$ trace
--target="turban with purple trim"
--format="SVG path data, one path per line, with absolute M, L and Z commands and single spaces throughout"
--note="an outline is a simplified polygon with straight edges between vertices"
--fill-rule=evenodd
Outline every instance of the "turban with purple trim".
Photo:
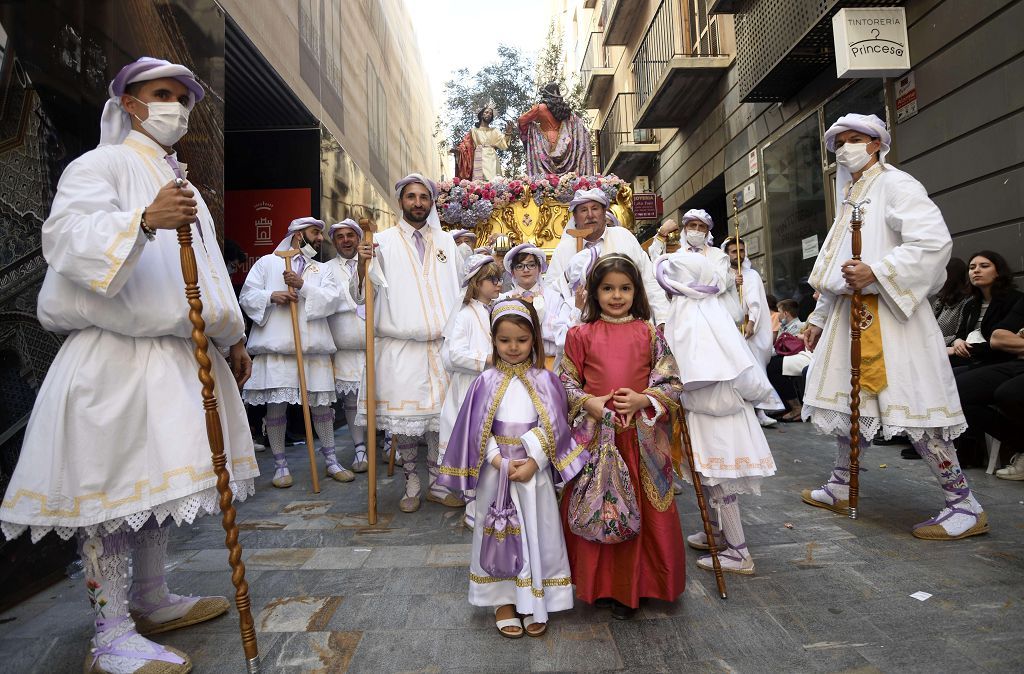
M 126 138 L 132 127 L 130 114 L 122 107 L 120 99 L 130 84 L 164 78 L 172 78 L 182 83 L 188 90 L 189 103 L 186 107 L 191 110 L 197 102 L 203 99 L 205 92 L 192 71 L 185 66 L 160 59 L 144 56 L 122 68 L 108 86 L 108 100 L 105 105 L 101 117 L 100 146 L 121 143 Z

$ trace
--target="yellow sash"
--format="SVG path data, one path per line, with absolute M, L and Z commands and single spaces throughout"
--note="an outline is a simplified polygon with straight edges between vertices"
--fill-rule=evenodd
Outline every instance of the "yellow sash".
M 864 390 L 877 394 L 887 386 L 887 381 L 880 325 L 878 318 L 878 295 L 867 295 L 862 297 L 862 306 L 864 311 L 861 323 L 861 385 Z

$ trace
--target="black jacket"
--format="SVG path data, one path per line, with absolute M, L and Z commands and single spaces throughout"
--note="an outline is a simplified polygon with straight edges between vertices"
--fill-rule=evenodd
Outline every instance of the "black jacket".
M 1007 292 L 993 296 L 980 327 L 981 333 L 986 340 L 985 344 L 977 344 L 971 345 L 971 362 L 975 364 L 989 364 L 1012 360 L 1014 355 L 991 349 L 989 342 L 994 329 L 1007 318 L 1018 302 L 1024 297 L 1024 293 L 1016 289 L 1012 289 Z M 957 333 L 957 339 L 965 339 L 977 323 L 981 308 L 981 303 L 979 297 L 972 297 L 966 305 Z

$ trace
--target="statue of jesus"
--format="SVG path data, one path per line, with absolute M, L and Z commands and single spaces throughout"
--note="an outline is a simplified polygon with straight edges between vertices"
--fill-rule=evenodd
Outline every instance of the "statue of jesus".
M 527 174 L 531 176 L 549 174 L 561 175 L 572 171 L 580 175 L 593 175 L 594 169 L 589 130 L 583 119 L 572 111 L 562 97 L 557 83 L 551 81 L 540 89 L 540 101 L 518 119 L 519 132 L 525 147 Z
M 475 180 L 490 180 L 502 174 L 497 150 L 508 150 L 508 141 L 515 128 L 510 125 L 504 133 L 490 126 L 494 119 L 494 109 L 490 104 L 480 109 L 477 116 L 478 122 L 465 136 L 453 152 L 456 157 L 456 174 L 459 178 Z

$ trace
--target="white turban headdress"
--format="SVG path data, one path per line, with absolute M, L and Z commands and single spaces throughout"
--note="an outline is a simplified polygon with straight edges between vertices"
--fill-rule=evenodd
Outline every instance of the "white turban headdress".
M 205 92 L 192 71 L 185 66 L 160 59 L 144 56 L 122 68 L 108 86 L 108 99 L 101 114 L 100 146 L 121 143 L 126 138 L 132 127 L 130 114 L 121 106 L 121 98 L 130 84 L 164 78 L 174 78 L 187 87 L 189 94 L 189 103 L 186 107 L 191 110 L 197 102 L 203 99 Z

